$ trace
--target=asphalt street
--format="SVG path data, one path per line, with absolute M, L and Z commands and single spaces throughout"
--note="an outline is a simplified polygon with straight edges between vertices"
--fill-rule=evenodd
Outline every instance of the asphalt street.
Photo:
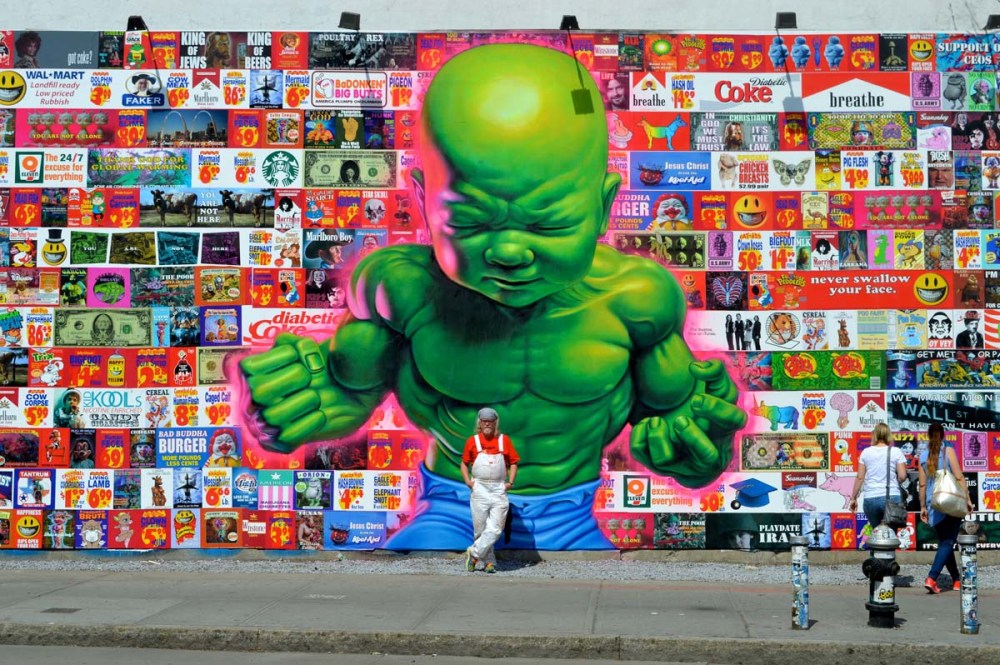
M 146 561 L 139 569 L 39 569 L 31 566 L 0 571 L 0 644 L 44 649 L 16 659 L 8 646 L 0 646 L 0 663 L 87 663 L 83 656 L 103 665 L 116 662 L 88 648 L 113 648 L 123 663 L 290 663 L 387 662 L 476 662 L 471 659 L 522 658 L 526 662 L 566 658 L 579 662 L 668 661 L 740 665 L 842 665 L 864 655 L 866 665 L 906 662 L 927 665 L 1000 661 L 1000 594 L 993 585 L 978 589 L 980 634 L 964 635 L 960 632 L 961 594 L 949 589 L 937 596 L 928 595 L 916 577 L 925 565 L 906 564 L 911 574 L 899 576 L 894 599 L 900 607 L 892 630 L 868 626 L 865 605 L 869 589 L 853 565 L 845 585 L 818 584 L 810 586 L 810 630 L 800 631 L 791 628 L 792 591 L 788 566 L 770 566 L 746 572 L 771 579 L 740 583 L 702 580 L 622 579 L 626 572 L 648 571 L 649 564 L 622 561 L 613 566 L 588 565 L 589 579 L 542 575 L 567 569 L 543 562 L 526 569 L 505 564 L 499 574 L 471 573 L 372 574 L 366 561 L 342 561 L 322 570 L 317 563 L 294 566 L 286 561 L 265 572 L 254 562 L 229 561 L 225 572 L 191 558 L 180 571 Z M 719 564 L 718 577 L 735 580 L 735 566 Z M 436 566 L 461 567 L 457 558 L 429 560 Z M 71 648 L 72 658 L 43 650 L 57 647 Z
M 514 658 L 491 659 L 459 656 L 405 656 L 377 654 L 229 653 L 151 649 L 117 649 L 99 648 L 2 646 L 3 662 L 37 665 L 134 665 L 141 662 L 156 665 L 492 665 L 534 665 L 541 662 L 547 665 L 620 665 L 621 661 L 613 660 L 524 659 Z M 631 665 L 681 665 L 664 661 L 629 661 Z M 727 665 L 720 663 L 704 663 L 701 665 Z

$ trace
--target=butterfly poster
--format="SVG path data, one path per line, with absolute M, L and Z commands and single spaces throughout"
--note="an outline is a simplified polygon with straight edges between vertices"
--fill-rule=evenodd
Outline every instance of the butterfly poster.
M 706 276 L 706 287 L 708 294 L 707 308 L 713 310 L 741 311 L 747 309 L 748 285 L 748 273 L 742 272 L 708 272 Z
M 773 174 L 771 179 L 773 188 L 784 190 L 811 190 L 815 188 L 815 173 L 812 154 L 800 152 L 780 152 L 770 154 L 770 163 Z

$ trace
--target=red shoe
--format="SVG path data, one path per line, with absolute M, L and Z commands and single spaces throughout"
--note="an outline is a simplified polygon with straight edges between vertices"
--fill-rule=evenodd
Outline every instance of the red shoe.
M 961 589 L 961 581 L 956 579 L 953 583 L 953 587 L 952 587 L 954 591 L 960 591 Z
M 929 577 L 927 577 L 924 583 L 925 588 L 932 594 L 939 594 L 941 591 L 936 582 L 936 581 Z

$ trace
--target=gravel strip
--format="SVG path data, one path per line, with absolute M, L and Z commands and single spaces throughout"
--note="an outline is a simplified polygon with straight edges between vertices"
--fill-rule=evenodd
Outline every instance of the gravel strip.
M 44 560 L 27 557 L 5 558 L 0 558 L 0 571 L 22 570 L 123 572 L 140 573 L 147 571 L 188 573 L 297 574 L 334 573 L 360 575 L 467 575 L 459 558 L 400 557 L 380 560 L 364 559 L 322 560 L 316 561 L 288 560 L 188 559 L 184 560 L 118 559 L 80 559 Z M 790 566 L 676 562 L 653 562 L 621 560 L 524 562 L 500 560 L 498 564 L 498 577 L 533 579 L 702 582 L 706 583 L 774 585 L 790 584 Z M 815 585 L 852 586 L 867 582 L 861 571 L 861 556 L 855 565 L 810 566 L 810 583 Z M 904 564 L 896 583 L 900 586 L 921 586 L 929 564 Z M 979 584 L 981 589 L 1000 589 L 1000 566 L 979 566 Z

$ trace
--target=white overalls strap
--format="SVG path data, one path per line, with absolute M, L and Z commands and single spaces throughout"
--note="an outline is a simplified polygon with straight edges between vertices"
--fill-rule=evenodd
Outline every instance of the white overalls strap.
M 499 439 L 500 452 L 490 453 L 484 452 L 483 443 L 477 434 L 475 440 L 477 452 L 471 471 L 473 478 L 486 482 L 500 484 L 504 481 L 507 471 L 505 458 L 502 451 L 503 447 L 503 439 Z
M 477 453 L 482 453 L 483 447 L 478 434 L 477 433 L 474 437 L 477 450 Z M 503 445 L 504 439 L 502 434 L 498 434 L 498 440 L 499 452 L 502 454 L 504 451 L 504 447 Z

